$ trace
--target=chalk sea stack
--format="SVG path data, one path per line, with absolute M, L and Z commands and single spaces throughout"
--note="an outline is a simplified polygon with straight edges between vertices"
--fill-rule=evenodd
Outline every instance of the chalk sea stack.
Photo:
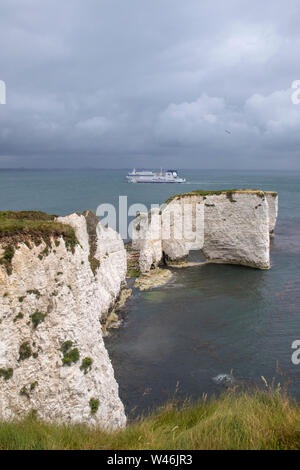
M 162 209 L 153 209 L 147 214 L 140 214 L 135 221 L 135 229 L 133 233 L 133 247 L 140 251 L 139 265 L 142 273 L 148 272 L 160 264 L 164 260 L 174 261 L 184 259 L 191 250 L 202 250 L 207 261 L 215 263 L 237 264 L 260 269 L 270 269 L 270 235 L 273 236 L 278 212 L 278 198 L 277 193 L 243 189 L 244 190 L 198 191 L 176 195 L 169 199 Z

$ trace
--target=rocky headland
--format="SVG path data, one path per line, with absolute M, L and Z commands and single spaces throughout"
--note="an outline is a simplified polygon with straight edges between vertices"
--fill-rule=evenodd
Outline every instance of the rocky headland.
M 102 329 L 115 303 L 119 299 L 125 279 L 127 267 L 126 254 L 122 240 L 113 230 L 103 227 L 93 213 L 75 214 L 64 217 L 57 217 L 35 212 L 1 212 L 0 218 L 0 421 L 26 416 L 31 411 L 43 420 L 68 423 L 84 423 L 110 429 L 122 428 L 126 422 L 123 404 L 119 397 L 117 384 L 109 357 L 102 338 Z

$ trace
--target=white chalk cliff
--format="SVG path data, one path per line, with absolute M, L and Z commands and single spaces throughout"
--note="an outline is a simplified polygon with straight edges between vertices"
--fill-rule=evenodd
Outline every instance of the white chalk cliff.
M 5 264 L 0 264 L 0 421 L 24 416 L 33 410 L 42 420 L 69 423 L 85 423 L 111 429 L 123 427 L 126 422 L 123 404 L 120 399 L 113 369 L 103 341 L 100 322 L 117 299 L 126 275 L 126 253 L 122 240 L 113 230 L 105 228 L 100 224 L 89 231 L 88 219 L 93 217 L 88 213 L 84 215 L 72 214 L 55 220 L 73 227 L 78 241 L 72 252 L 68 247 L 63 236 L 52 238 L 48 244 L 43 240 L 38 244 L 30 240 L 30 232 L 26 241 L 17 243 L 11 262 L 11 273 L 7 271 Z M 6 252 L 0 241 L 0 260 Z M 92 271 L 91 260 L 95 264 Z
M 276 193 L 250 190 L 235 190 L 203 194 L 195 192 L 175 196 L 160 210 L 154 209 L 148 214 L 140 214 L 135 221 L 135 228 L 133 232 L 133 246 L 140 251 L 139 263 L 141 272 L 144 273 L 157 266 L 163 259 L 173 261 L 185 258 L 191 250 L 201 250 L 208 262 L 219 263 L 236 264 L 263 269 L 270 269 L 270 237 L 274 232 L 278 211 L 278 197 Z

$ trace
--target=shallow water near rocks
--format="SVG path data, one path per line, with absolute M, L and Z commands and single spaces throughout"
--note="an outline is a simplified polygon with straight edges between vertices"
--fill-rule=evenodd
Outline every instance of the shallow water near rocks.
M 207 264 L 172 270 L 174 274 L 170 282 L 161 287 L 142 292 L 135 288 L 124 309 L 122 327 L 111 331 L 105 342 L 115 369 L 115 375 L 120 387 L 120 394 L 129 416 L 145 412 L 150 408 L 158 406 L 173 396 L 199 398 L 204 393 L 212 394 L 222 392 L 226 385 L 223 381 L 213 381 L 220 373 L 232 375 L 235 384 L 260 384 L 264 386 L 261 375 L 269 382 L 274 378 L 282 383 L 289 378 L 289 392 L 300 401 L 300 367 L 292 364 L 291 360 L 293 340 L 300 339 L 300 172 L 184 171 L 180 173 L 190 181 L 185 185 L 129 185 L 124 180 L 127 171 L 94 170 L 74 171 L 8 171 L 0 171 L 0 209 L 28 210 L 33 209 L 64 215 L 71 212 L 97 208 L 98 204 L 105 202 L 117 203 L 119 195 L 128 194 L 128 204 L 139 202 L 147 204 L 164 202 L 171 194 L 199 189 L 259 188 L 279 191 L 279 218 L 271 249 L 271 270 L 263 271 L 237 266 Z

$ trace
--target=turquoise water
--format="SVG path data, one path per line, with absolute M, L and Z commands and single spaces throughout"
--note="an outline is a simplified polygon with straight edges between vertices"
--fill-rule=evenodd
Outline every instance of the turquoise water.
M 281 382 L 289 381 L 289 392 L 300 400 L 300 367 L 291 363 L 291 343 L 300 336 L 300 172 L 183 171 L 179 172 L 190 182 L 183 185 L 129 185 L 124 180 L 127 171 L 94 170 L 76 171 L 0 171 L 0 210 L 13 209 L 19 210 L 34 209 L 62 215 L 70 212 L 96 208 L 101 202 L 117 204 L 119 195 L 128 195 L 128 205 L 135 203 L 161 203 L 174 193 L 196 189 L 251 188 L 279 191 L 279 216 L 275 238 L 272 242 L 271 253 L 272 270 L 262 271 L 237 266 L 215 265 L 206 265 L 174 271 L 174 277 L 169 284 L 161 288 L 142 293 L 135 290 L 123 313 L 124 321 L 122 328 L 113 332 L 106 342 L 120 387 L 120 393 L 129 414 L 134 408 L 137 413 L 165 401 L 176 392 L 181 396 L 199 397 L 204 393 L 217 393 L 223 388 L 212 380 L 219 374 L 231 372 L 237 383 L 261 383 L 261 375 L 271 382 L 274 377 Z

